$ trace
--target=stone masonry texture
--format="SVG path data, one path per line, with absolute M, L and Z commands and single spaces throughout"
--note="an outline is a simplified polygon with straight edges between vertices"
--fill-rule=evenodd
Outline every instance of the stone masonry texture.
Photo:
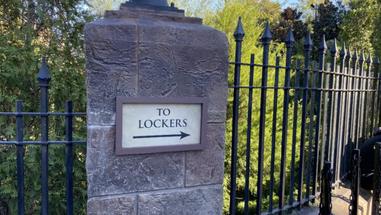
M 187 18 L 180 14 L 162 12 L 156 16 L 152 11 L 123 8 L 119 11 L 109 12 L 107 17 L 85 25 L 85 47 L 86 51 L 88 136 L 86 165 L 88 182 L 88 214 L 201 214 L 222 214 L 222 188 L 224 165 L 225 122 L 227 95 L 227 76 L 228 64 L 227 41 L 224 34 L 212 28 L 202 25 L 198 19 Z M 205 131 L 207 135 L 206 150 L 195 151 L 119 156 L 115 156 L 115 113 L 117 96 L 134 97 L 202 97 L 208 100 L 208 123 Z

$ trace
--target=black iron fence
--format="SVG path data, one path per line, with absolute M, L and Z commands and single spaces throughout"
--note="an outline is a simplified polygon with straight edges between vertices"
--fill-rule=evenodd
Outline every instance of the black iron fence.
M 244 31 L 240 19 L 234 36 L 236 42 L 235 61 L 231 63 L 234 68 L 231 87 L 234 99 L 230 105 L 231 134 L 230 189 L 230 214 L 236 214 L 238 210 L 245 214 L 281 214 L 289 210 L 307 205 L 319 197 L 321 214 L 331 214 L 331 189 L 345 178 L 352 179 L 352 195 L 350 213 L 356 215 L 361 171 L 359 167 L 361 143 L 372 135 L 373 128 L 381 125 L 381 83 L 378 58 L 366 57 L 364 52 L 351 51 L 343 45 L 339 51 L 335 39 L 327 55 L 328 49 L 323 35 L 317 52 L 313 55 L 313 44 L 309 33 L 305 36 L 303 57 L 299 59 L 295 55 L 295 41 L 291 29 L 285 40 L 285 59 L 279 56 L 274 56 L 270 50 L 272 37 L 268 23 L 261 39 L 263 46 L 263 53 L 257 56 L 251 54 L 248 62 L 243 62 L 242 49 L 244 40 Z M 48 112 L 48 92 L 50 77 L 46 63 L 43 61 L 38 77 L 40 88 L 40 112 L 23 112 L 23 101 L 16 101 L 16 112 L 0 112 L 0 116 L 15 117 L 16 135 L 14 140 L 0 140 L 0 145 L 15 145 L 17 152 L 17 184 L 18 214 L 25 214 L 24 185 L 24 155 L 26 145 L 39 145 L 41 149 L 41 214 L 49 214 L 48 183 L 48 150 L 51 143 L 65 146 L 66 186 L 66 206 L 67 214 L 73 214 L 73 145 L 87 143 L 73 139 L 73 117 L 84 117 L 85 113 L 74 113 L 72 102 L 67 102 L 65 112 Z M 60 116 L 65 117 L 65 140 L 49 140 L 49 117 Z M 40 117 L 40 140 L 35 141 L 24 140 L 24 117 Z M 374 178 L 380 175 L 380 155 L 376 153 Z M 380 211 L 379 198 L 374 198 L 374 208 Z M 381 181 L 374 180 L 374 187 L 380 187 Z M 375 189 L 374 196 L 380 197 L 380 189 Z M 261 59 L 262 63 L 255 63 L 256 57 Z M 376 152 L 381 151 L 378 144 Z
M 14 140 L 0 139 L 0 145 L 15 145 L 17 152 L 17 202 L 18 214 L 22 215 L 25 214 L 24 185 L 25 171 L 29 171 L 25 167 L 24 163 L 25 147 L 28 145 L 39 145 L 41 150 L 41 214 L 45 215 L 49 215 L 49 199 L 48 195 L 49 189 L 48 179 L 49 155 L 48 151 L 49 145 L 54 144 L 63 145 L 65 149 L 66 186 L 66 214 L 73 214 L 73 146 L 76 144 L 86 144 L 86 141 L 73 139 L 73 117 L 82 117 L 86 115 L 86 113 L 73 112 L 73 103 L 70 101 L 66 101 L 65 112 L 49 112 L 48 107 L 49 107 L 48 102 L 49 101 L 48 94 L 49 83 L 51 79 L 46 62 L 43 60 L 40 70 L 38 74 L 38 78 L 40 89 L 40 112 L 23 112 L 23 102 L 19 100 L 16 103 L 16 112 L 0 112 L 0 117 L 14 117 L 16 125 L 16 135 Z M 65 140 L 49 140 L 49 117 L 57 117 L 61 116 L 65 117 Z M 40 117 L 40 140 L 36 141 L 26 141 L 24 137 L 25 130 L 24 117 Z
M 360 175 L 358 163 L 351 163 L 352 155 L 357 155 L 356 161 L 360 160 L 358 149 L 363 141 L 370 137 L 374 128 L 381 125 L 381 111 L 379 60 L 356 50 L 352 51 L 343 44 L 339 50 L 336 40 L 332 40 L 332 47 L 328 50 L 324 35 L 319 42 L 318 51 L 313 53 L 313 42 L 309 33 L 305 36 L 303 56 L 295 56 L 295 40 L 291 29 L 285 40 L 285 59 L 275 55 L 270 51 L 272 37 L 268 23 L 261 39 L 264 51 L 256 56 L 252 54 L 249 62 L 241 62 L 248 57 L 243 55 L 244 30 L 240 19 L 234 35 L 236 44 L 235 61 L 230 63 L 235 70 L 230 79 L 232 92 L 234 100 L 230 103 L 229 118 L 231 122 L 231 144 L 230 179 L 230 201 L 229 214 L 280 214 L 294 208 L 299 208 L 312 202 L 320 197 L 321 214 L 331 214 L 331 188 L 345 178 L 355 178 L 352 184 L 354 192 L 358 192 Z M 263 63 L 257 64 L 254 60 L 258 55 Z M 357 195 L 351 201 L 356 205 Z M 285 60 L 285 66 L 281 64 Z

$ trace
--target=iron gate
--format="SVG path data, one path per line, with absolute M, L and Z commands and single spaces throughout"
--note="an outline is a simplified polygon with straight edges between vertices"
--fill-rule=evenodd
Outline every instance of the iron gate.
M 285 49 L 285 67 L 281 63 L 283 57 L 275 56 L 270 52 L 272 36 L 268 22 L 261 39 L 263 50 L 260 64 L 255 61 L 255 55 L 243 56 L 244 29 L 240 18 L 235 33 L 235 60 L 231 64 L 234 70 L 230 79 L 231 88 L 234 99 L 230 105 L 231 134 L 230 193 L 230 201 L 229 214 L 235 214 L 239 211 L 245 214 L 281 214 L 294 208 L 300 208 L 320 197 L 320 214 L 331 214 L 331 188 L 346 178 L 352 179 L 352 215 L 357 211 L 360 170 L 359 166 L 360 158 L 358 149 L 362 142 L 371 136 L 374 127 L 381 125 L 381 112 L 379 60 L 356 50 L 351 50 L 343 44 L 339 51 L 337 40 L 332 41 L 332 46 L 329 50 L 323 34 L 316 52 L 313 52 L 313 43 L 309 32 L 304 38 L 304 57 L 295 57 L 295 40 L 291 29 L 284 41 Z M 237 209 L 237 205 L 243 205 L 240 210 Z M 256 186 L 250 186 L 255 180 Z M 280 117 L 278 111 L 282 112 Z M 252 128 L 259 125 L 257 129 Z

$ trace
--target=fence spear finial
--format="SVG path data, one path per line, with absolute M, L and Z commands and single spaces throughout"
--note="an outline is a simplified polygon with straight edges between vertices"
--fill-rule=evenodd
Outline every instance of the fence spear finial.
M 46 62 L 46 58 L 44 57 L 43 56 L 42 60 L 38 75 L 37 74 L 37 78 L 41 85 L 42 84 L 49 84 L 47 83 L 51 80 L 51 76 L 50 75 L 48 66 Z
M 324 52 L 325 53 L 327 49 L 326 39 L 325 38 L 325 34 L 323 34 L 320 42 L 319 49 L 319 50 Z
M 293 46 L 294 42 L 295 44 L 295 39 L 291 28 L 289 28 L 288 31 L 285 41 L 287 47 L 289 47 Z
M 349 60 L 352 56 L 352 53 L 349 46 L 348 45 L 347 51 L 347 55 L 346 55 Z
M 367 61 L 366 62 L 367 64 L 371 64 L 373 62 L 372 57 L 370 52 L 369 51 Z
M 242 41 L 244 36 L 245 36 L 245 34 L 243 29 L 242 20 L 241 22 L 241 17 L 239 17 L 236 29 L 234 33 L 235 40 L 238 41 Z
M 332 46 L 330 51 L 333 56 L 336 56 L 338 50 L 337 43 L 337 42 L 336 38 L 335 38 Z
M 304 39 L 304 46 L 305 50 L 310 50 L 308 51 L 312 50 L 312 47 L 313 45 L 310 32 L 307 32 L 307 33 Z
M 262 43 L 268 43 L 270 42 L 272 38 L 272 34 L 270 28 L 269 22 L 267 20 L 264 32 L 261 38 Z
M 356 47 L 354 50 L 354 54 L 352 58 L 355 62 L 358 58 L 358 51 Z
M 365 53 L 364 49 L 362 49 L 359 57 L 359 62 L 364 62 L 365 58 Z
M 343 45 L 340 52 L 340 56 L 344 59 L 347 54 L 346 44 L 347 43 L 343 42 Z

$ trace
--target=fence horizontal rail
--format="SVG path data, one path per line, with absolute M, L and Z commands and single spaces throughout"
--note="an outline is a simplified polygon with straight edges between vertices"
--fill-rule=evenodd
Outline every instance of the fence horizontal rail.
M 86 113 L 80 112 L 67 113 L 63 112 L 46 112 L 48 113 L 40 112 L 0 112 L 0 116 L 15 116 L 13 117 L 22 116 L 72 116 L 85 117 L 86 115 Z
M 299 87 L 276 87 L 266 86 L 262 87 L 248 86 L 231 86 L 230 89 L 238 88 L 249 89 L 282 89 L 297 90 L 297 91 L 301 90 L 320 91 L 324 91 L 343 92 L 378 92 L 378 90 L 360 89 L 339 89 L 321 88 L 317 88 Z
M 342 76 L 347 77 L 360 79 L 377 80 L 381 80 L 381 77 L 374 77 L 367 75 L 368 76 L 350 74 L 346 73 L 337 72 L 326 70 L 319 70 L 313 69 L 309 69 L 305 71 L 311 73 L 318 73 L 329 74 L 338 75 L 335 77 Z M 283 69 L 279 71 L 288 69 L 293 70 L 304 70 L 301 66 L 301 68 L 290 67 L 278 66 L 266 65 L 266 67 L 276 69 Z M 260 64 L 240 63 L 229 62 L 229 64 L 234 65 L 236 65 L 241 66 L 239 65 L 248 66 L 254 66 L 260 68 L 261 68 L 264 66 Z M 245 71 L 248 72 L 250 71 Z
M 72 141 L 0 141 L 0 145 L 36 145 L 53 144 L 60 144 L 64 145 L 69 144 L 86 144 L 87 142 L 83 140 L 74 140 Z

